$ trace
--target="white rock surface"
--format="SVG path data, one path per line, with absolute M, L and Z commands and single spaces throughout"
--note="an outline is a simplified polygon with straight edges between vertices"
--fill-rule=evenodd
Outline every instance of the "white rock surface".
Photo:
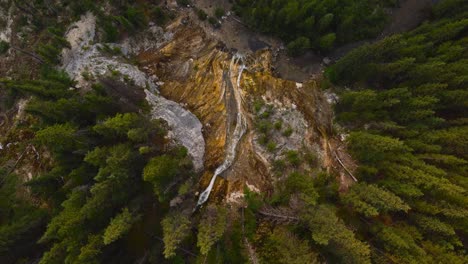
M 244 200 L 244 193 L 242 192 L 232 192 L 227 196 L 226 201 L 229 204 L 241 204 Z
M 332 92 L 328 90 L 329 91 L 325 91 L 324 94 L 328 103 L 330 104 L 334 104 L 338 103 L 339 99 L 339 96 L 335 93 Z
M 13 5 L 11 5 L 10 8 L 1 8 L 0 6 L 0 19 L 4 21 L 6 21 L 6 25 L 4 28 L 0 28 L 0 41 L 4 41 L 10 43 L 12 31 L 11 27 L 13 22 L 13 18 L 12 14 L 13 10 Z M 0 1 L 2 5 L 6 5 L 5 2 L 8 2 L 4 0 Z
M 73 78 L 78 82 L 77 87 L 86 87 L 90 85 L 87 79 L 94 78 L 118 71 L 116 78 L 131 80 L 136 85 L 145 88 L 146 98 L 153 108 L 151 112 L 153 118 L 161 118 L 167 122 L 171 130 L 169 134 L 175 141 L 187 148 L 188 152 L 193 159 L 195 170 L 199 171 L 203 169 L 204 156 L 205 150 L 205 142 L 202 133 L 202 125 L 195 115 L 185 109 L 178 103 L 168 100 L 157 94 L 157 85 L 153 82 L 158 79 L 157 76 L 149 77 L 137 67 L 126 62 L 122 56 L 108 56 L 100 51 L 101 44 L 94 44 L 96 19 L 93 14 L 87 13 L 77 22 L 73 24 L 67 32 L 66 37 L 71 45 L 71 49 L 64 49 L 62 53 L 63 64 L 62 68 Z M 141 49 L 148 48 L 149 42 L 141 42 L 133 39 L 129 39 L 121 45 L 117 44 L 107 44 L 110 48 L 118 47 L 122 49 L 124 53 L 135 52 Z M 83 74 L 87 75 L 86 79 Z
M 93 44 L 95 36 L 95 29 L 96 19 L 94 15 L 88 12 L 87 14 L 81 17 L 81 20 L 73 24 L 66 34 L 67 39 L 71 45 L 71 49 L 64 49 L 62 53 L 63 69 L 73 78 L 77 81 L 77 87 L 85 87 L 90 84 L 82 74 L 86 74 L 90 78 L 105 75 L 112 72 L 118 73 L 118 77 L 122 82 L 125 78 L 133 80 L 136 85 L 142 87 L 150 89 L 153 93 L 157 91 L 157 87 L 150 78 L 149 78 L 135 66 L 124 62 L 124 58 L 106 56 L 99 50 L 104 45 L 100 44 Z M 119 47 L 117 44 L 107 44 L 110 48 Z
M 308 139 L 313 133 L 310 125 L 307 121 L 302 113 L 298 110 L 296 105 L 292 103 L 288 105 L 280 103 L 276 101 L 269 101 L 265 100 L 266 105 L 272 105 L 274 110 L 272 112 L 268 120 L 273 123 L 280 121 L 282 125 L 280 130 L 276 130 L 275 128 L 271 128 L 269 139 L 276 144 L 276 149 L 273 151 L 269 151 L 266 146 L 262 145 L 259 141 L 262 134 L 256 133 L 253 138 L 253 146 L 256 153 L 267 163 L 271 164 L 275 160 L 283 158 L 284 153 L 289 150 L 300 151 L 306 148 L 316 154 L 319 159 L 322 159 L 322 154 L 318 145 L 312 144 Z M 283 135 L 283 132 L 289 128 L 293 129 L 291 135 L 287 136 Z M 265 107 L 260 111 L 263 111 L 267 108 Z
M 169 136 L 176 139 L 180 144 L 187 148 L 188 152 L 192 156 L 195 169 L 198 171 L 203 169 L 203 165 L 205 148 L 205 142 L 202 133 L 202 125 L 195 115 L 185 109 L 177 103 L 166 99 L 164 97 L 156 95 L 147 90 L 145 90 L 147 100 L 152 107 L 151 113 L 154 118 L 160 118 L 165 120 L 171 129 Z
M 166 32 L 160 27 L 156 25 L 151 25 L 148 29 L 133 37 L 125 39 L 120 45 L 122 52 L 126 55 L 133 54 L 137 54 L 137 53 L 154 49 L 158 49 L 173 38 L 173 32 Z

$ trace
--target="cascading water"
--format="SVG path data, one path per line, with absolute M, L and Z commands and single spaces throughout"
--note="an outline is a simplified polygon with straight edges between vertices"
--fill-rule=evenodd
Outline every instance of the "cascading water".
M 228 135 L 229 140 L 226 145 L 226 155 L 223 162 L 216 170 L 208 186 L 201 194 L 197 203 L 197 207 L 203 205 L 208 199 L 214 185 L 216 178 L 222 173 L 232 166 L 236 156 L 236 149 L 247 128 L 247 124 L 242 107 L 242 97 L 240 91 L 240 82 L 242 74 L 245 68 L 244 60 L 243 56 L 239 54 L 235 54 L 232 58 L 230 65 L 229 70 L 225 79 L 227 88 L 232 87 L 232 93 L 228 93 L 224 87 L 222 96 L 225 96 L 233 94 L 236 102 L 236 125 L 231 136 Z M 237 82 L 235 87 L 232 86 L 231 75 L 234 65 L 240 63 L 241 63 L 238 69 Z M 225 98 L 226 102 L 231 98 Z

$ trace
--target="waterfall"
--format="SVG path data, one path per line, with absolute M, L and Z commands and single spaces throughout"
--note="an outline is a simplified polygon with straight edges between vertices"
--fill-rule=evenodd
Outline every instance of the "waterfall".
M 242 55 L 236 53 L 232 58 L 230 63 L 228 75 L 227 82 L 231 82 L 231 77 L 232 71 L 234 64 L 241 62 L 241 64 L 238 69 L 236 86 L 233 87 L 234 94 L 234 98 L 236 102 L 237 112 L 236 121 L 236 125 L 234 131 L 230 137 L 228 137 L 231 141 L 226 143 L 226 152 L 224 160 L 222 164 L 216 169 L 214 174 L 208 186 L 200 195 L 199 199 L 197 203 L 197 207 L 198 207 L 205 203 L 208 199 L 214 185 L 216 178 L 222 173 L 231 167 L 236 157 L 236 153 L 237 147 L 241 139 L 245 133 L 247 128 L 247 124 L 246 119 L 243 112 L 242 105 L 242 97 L 240 91 L 240 82 L 243 72 L 246 67 L 244 63 L 244 59 Z M 224 88 L 223 90 L 223 94 L 227 94 Z

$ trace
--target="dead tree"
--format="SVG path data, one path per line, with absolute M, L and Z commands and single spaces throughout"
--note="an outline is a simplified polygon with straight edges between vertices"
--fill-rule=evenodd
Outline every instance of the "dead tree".
M 298 218 L 290 208 L 282 207 L 278 207 L 266 206 L 259 210 L 259 214 L 271 221 L 277 223 L 282 224 L 286 224 L 299 222 L 300 219 Z

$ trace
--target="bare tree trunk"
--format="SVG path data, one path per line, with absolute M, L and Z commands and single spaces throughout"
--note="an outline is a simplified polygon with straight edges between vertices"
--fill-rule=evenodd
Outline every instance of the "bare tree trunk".
M 357 178 L 355 178 L 355 177 L 344 164 L 341 160 L 336 152 L 337 151 L 333 151 L 329 142 L 328 141 L 328 146 L 330 150 L 333 154 L 335 158 L 343 168 L 351 177 L 355 182 L 358 182 Z
M 14 46 L 11 46 L 11 48 L 22 53 L 27 55 L 33 58 L 39 62 L 39 63 L 43 64 L 45 63 L 37 54 L 23 50 Z
M 271 219 L 272 221 L 284 223 L 298 222 L 300 219 L 294 215 L 294 213 L 291 209 L 287 208 L 275 208 L 270 206 L 266 206 L 259 210 L 259 214 Z
M 22 160 L 24 156 L 27 152 L 31 145 L 28 145 L 24 150 L 20 156 L 16 161 L 13 167 L 10 169 L 9 174 L 13 172 L 13 171 L 21 160 Z

